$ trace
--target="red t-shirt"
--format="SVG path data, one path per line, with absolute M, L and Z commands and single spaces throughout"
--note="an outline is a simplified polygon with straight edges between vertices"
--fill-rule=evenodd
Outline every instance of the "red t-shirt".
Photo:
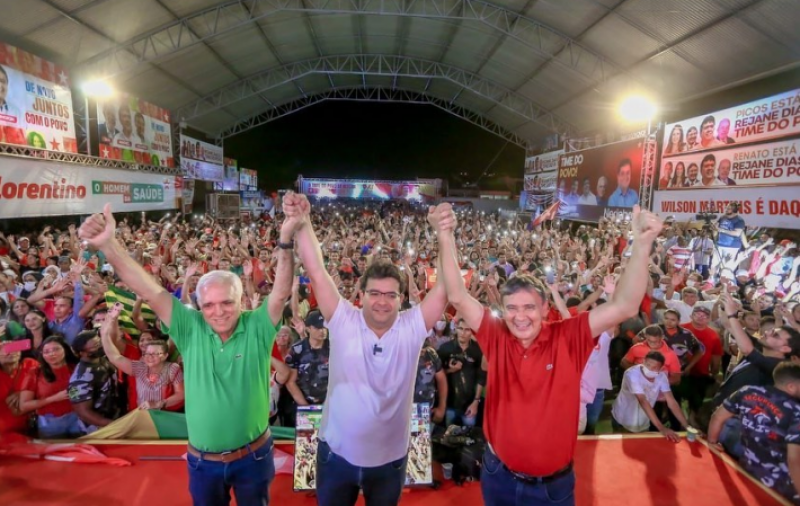
M 489 365 L 487 384 L 491 385 L 487 394 L 484 426 L 487 439 L 502 462 L 515 471 L 535 476 L 549 475 L 567 466 L 573 459 L 577 438 L 580 397 L 580 384 L 582 373 L 595 344 L 589 325 L 589 311 L 559 322 L 543 322 L 541 332 L 527 351 L 510 332 L 502 319 L 493 317 L 487 307 L 476 337 Z
M 29 415 L 14 415 L 8 406 L 5 401 L 9 395 L 16 392 L 20 392 L 23 381 L 29 370 L 38 367 L 38 363 L 32 359 L 23 359 L 14 374 L 10 376 L 0 369 L 0 433 L 9 432 L 21 432 L 27 430 Z
M 651 351 L 657 351 L 664 355 L 665 359 L 663 370 L 670 374 L 681 374 L 681 369 L 680 362 L 677 356 L 667 342 L 664 340 L 660 349 L 656 350 L 652 350 L 646 342 L 640 342 L 633 345 L 628 351 L 624 359 L 633 364 L 638 365 L 643 363 L 647 354 Z
M 48 382 L 41 371 L 41 367 L 37 363 L 37 366 L 27 371 L 22 383 L 20 390 L 30 391 L 34 393 L 34 399 L 44 399 L 60 392 L 68 389 L 71 375 L 75 367 L 74 365 L 66 365 L 54 370 L 56 378 L 54 382 Z M 58 417 L 65 415 L 73 411 L 72 402 L 68 399 L 42 407 L 36 410 L 36 415 L 52 415 Z
M 687 323 L 680 326 L 693 333 L 702 346 L 704 351 L 703 355 L 694 367 L 690 371 L 690 376 L 710 376 L 710 368 L 712 357 L 721 357 L 723 354 L 723 349 L 721 341 L 716 331 L 709 327 L 700 330 L 695 328 L 691 323 Z

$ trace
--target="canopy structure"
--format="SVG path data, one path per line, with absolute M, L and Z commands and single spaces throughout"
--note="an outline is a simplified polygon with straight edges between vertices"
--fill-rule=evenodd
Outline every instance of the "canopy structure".
M 74 82 L 107 77 L 114 87 L 174 111 L 174 118 L 218 138 L 230 136 L 325 100 L 396 101 L 434 105 L 520 145 L 553 133 L 574 134 L 608 123 L 614 104 L 625 94 L 641 91 L 665 103 L 678 103 L 798 66 L 800 2 L 792 0 L 526 0 L 184 0 L 28 0 L 0 20 L 0 38 L 70 67 Z

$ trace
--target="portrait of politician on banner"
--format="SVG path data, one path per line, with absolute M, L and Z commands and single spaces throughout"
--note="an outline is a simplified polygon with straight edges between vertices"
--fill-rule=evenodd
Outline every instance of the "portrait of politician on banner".
M 800 88 L 755 101 L 666 125 L 663 152 L 663 157 L 675 157 L 687 152 L 713 150 L 728 147 L 732 145 L 762 142 L 800 134 Z
M 123 94 L 110 99 L 97 102 L 97 107 L 99 150 L 101 158 L 120 160 L 148 165 L 174 167 L 169 111 L 132 96 Z
M 0 42 L 0 143 L 28 146 L 34 148 L 73 153 L 77 153 L 77 142 L 76 138 L 69 78 L 65 69 L 30 53 Z
M 643 139 L 636 139 L 564 154 L 559 158 L 558 180 L 556 194 L 561 203 L 559 217 L 597 222 L 608 210 L 629 210 L 635 205 L 639 204 L 639 190 L 644 144 Z

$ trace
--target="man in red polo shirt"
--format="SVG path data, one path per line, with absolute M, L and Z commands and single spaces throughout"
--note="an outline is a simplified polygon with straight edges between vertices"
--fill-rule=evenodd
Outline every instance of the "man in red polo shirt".
M 459 255 L 454 238 L 456 218 L 449 203 L 430 208 L 428 220 L 438 234 L 442 268 L 442 274 L 450 301 L 470 328 L 476 331 L 477 340 L 488 362 L 488 390 L 484 427 L 489 445 L 484 455 L 481 482 L 484 501 L 487 506 L 558 504 L 573 505 L 575 480 L 572 465 L 578 429 L 581 375 L 595 344 L 595 336 L 636 314 L 647 287 L 649 251 L 663 224 L 659 218 L 635 206 L 632 224 L 634 237 L 630 260 L 617 285 L 613 299 L 593 310 L 559 322 L 547 322 L 547 289 L 541 281 L 529 275 L 514 276 L 501 289 L 503 316 L 497 319 L 469 294 L 462 280 L 457 259 Z
M 710 386 L 714 384 L 718 377 L 721 381 L 720 373 L 723 350 L 722 344 L 719 334 L 708 325 L 712 311 L 705 306 L 695 305 L 691 316 L 692 322 L 680 325 L 685 329 L 691 332 L 701 344 L 704 352 L 699 361 L 692 367 L 687 367 L 684 373 L 687 385 L 685 397 L 689 405 L 690 423 L 697 425 L 697 416 Z

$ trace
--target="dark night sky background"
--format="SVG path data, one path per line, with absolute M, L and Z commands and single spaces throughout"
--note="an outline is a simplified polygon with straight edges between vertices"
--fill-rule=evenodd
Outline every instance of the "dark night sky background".
M 525 150 L 468 122 L 432 106 L 414 104 L 349 102 L 337 101 L 318 104 L 239 135 L 225 140 L 225 154 L 238 160 L 239 167 L 259 170 L 259 186 L 264 189 L 291 188 L 299 173 L 306 177 L 358 177 L 392 179 L 435 178 L 449 178 L 451 187 L 460 187 L 462 180 L 475 182 L 498 153 L 488 172 L 495 175 L 480 180 L 481 189 L 508 190 L 504 176 L 522 178 Z M 469 175 L 459 179 L 460 172 L 465 172 Z

